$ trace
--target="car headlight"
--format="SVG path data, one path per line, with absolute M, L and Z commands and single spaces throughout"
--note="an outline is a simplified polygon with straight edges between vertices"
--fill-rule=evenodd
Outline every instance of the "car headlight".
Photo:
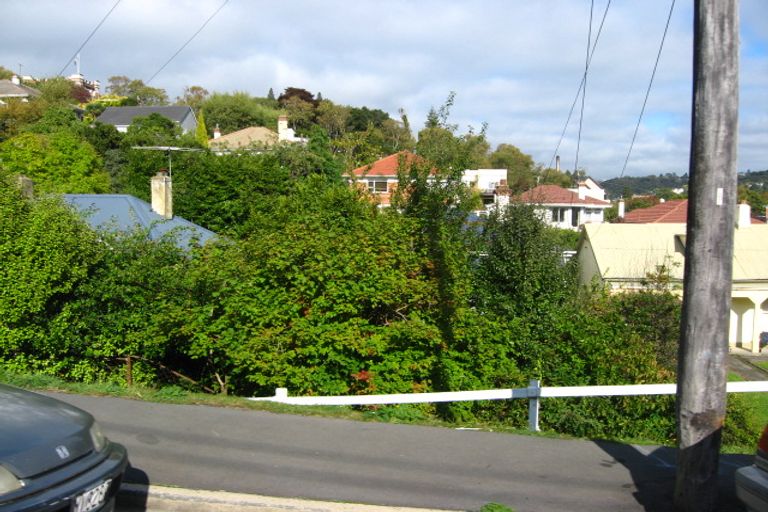
M 98 423 L 94 421 L 94 422 L 90 429 L 90 434 L 91 438 L 95 451 L 100 452 L 107 446 L 107 439 Z
M 21 481 L 7 469 L 0 464 L 0 496 L 11 492 L 19 489 L 24 486 L 22 481 Z

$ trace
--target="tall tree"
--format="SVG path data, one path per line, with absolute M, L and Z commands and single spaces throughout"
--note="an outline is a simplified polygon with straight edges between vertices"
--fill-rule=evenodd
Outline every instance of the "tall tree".
M 184 90 L 181 96 L 177 97 L 175 104 L 191 106 L 195 112 L 199 111 L 202 104 L 210 95 L 209 91 L 202 87 L 197 85 L 193 85 L 191 86 L 185 86 Z
M 536 183 L 536 176 L 534 164 L 532 157 L 524 153 L 514 145 L 504 143 L 497 146 L 496 150 L 491 153 L 489 157 L 490 164 L 492 168 L 503 168 L 507 169 L 507 177 L 508 185 L 513 193 L 521 192 L 532 188 Z
M 164 105 L 168 104 L 168 97 L 165 89 L 152 87 L 147 85 L 140 79 L 131 79 L 125 76 L 113 76 L 108 78 L 109 84 L 106 89 L 110 94 L 127 97 L 136 102 L 137 105 L 149 106 Z

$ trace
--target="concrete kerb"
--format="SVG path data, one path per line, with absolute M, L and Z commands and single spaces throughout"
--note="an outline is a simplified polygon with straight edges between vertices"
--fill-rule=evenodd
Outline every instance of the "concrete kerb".
M 448 512 L 444 510 L 402 507 L 394 507 L 306 500 L 291 498 L 282 498 L 218 491 L 193 490 L 161 486 L 124 483 L 121 487 L 117 502 L 116 512 L 137 512 L 141 511 L 156 512 L 287 512 L 295 511 L 310 512 Z

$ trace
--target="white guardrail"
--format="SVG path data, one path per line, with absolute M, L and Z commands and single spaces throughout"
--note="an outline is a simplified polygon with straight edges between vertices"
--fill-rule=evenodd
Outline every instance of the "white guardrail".
M 287 388 L 277 388 L 273 397 L 253 397 L 247 399 L 254 401 L 266 401 L 294 405 L 312 406 L 325 405 L 383 405 L 464 401 L 522 399 L 529 399 L 529 430 L 539 431 L 539 410 L 541 398 L 627 396 L 650 395 L 669 395 L 676 394 L 677 384 L 610 385 L 596 386 L 541 387 L 539 380 L 531 380 L 527 388 L 426 393 L 376 395 L 288 397 Z M 727 393 L 740 392 L 768 392 L 768 381 L 744 381 L 742 382 L 727 382 Z

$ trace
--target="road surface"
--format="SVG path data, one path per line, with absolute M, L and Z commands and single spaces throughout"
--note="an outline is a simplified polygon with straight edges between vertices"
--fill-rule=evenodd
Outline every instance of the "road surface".
M 133 468 L 128 480 L 192 489 L 219 490 L 281 497 L 456 510 L 478 510 L 484 503 L 497 502 L 513 508 L 517 512 L 550 511 L 671 511 L 671 493 L 675 477 L 673 449 L 578 440 L 553 439 L 478 431 L 352 421 L 203 406 L 158 404 L 115 398 L 49 393 L 94 414 L 110 438 L 127 446 Z M 737 467 L 751 464 L 751 456 L 721 456 L 721 507 L 722 511 L 742 511 L 733 494 L 732 474 Z

